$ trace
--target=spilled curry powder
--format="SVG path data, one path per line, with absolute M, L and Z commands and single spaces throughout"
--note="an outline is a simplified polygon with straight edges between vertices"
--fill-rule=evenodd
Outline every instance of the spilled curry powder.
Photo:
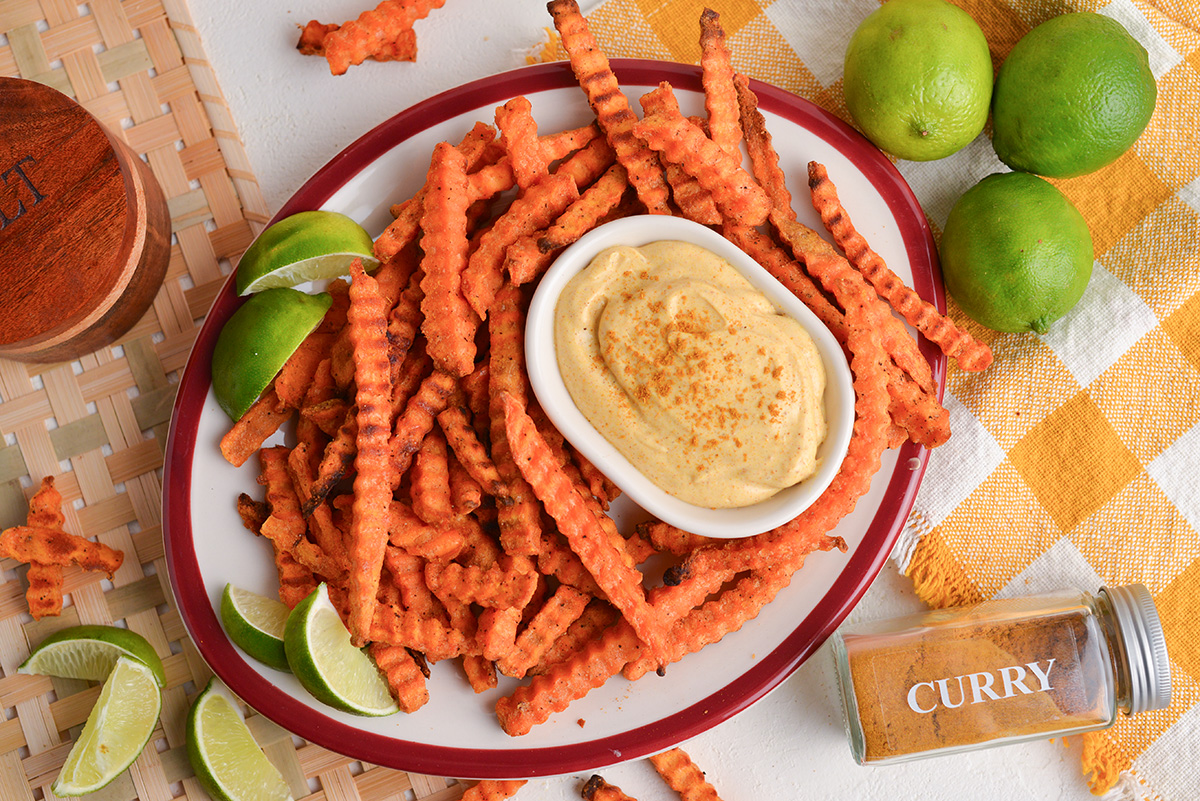
M 848 676 L 853 694 L 847 693 L 847 709 L 856 756 L 862 763 L 895 760 L 932 751 L 969 748 L 986 743 L 1095 728 L 1111 723 L 1116 711 L 1112 689 L 1113 667 L 1099 622 L 1081 606 L 1065 607 L 1055 614 L 1027 617 L 1010 607 L 1003 618 L 988 617 L 984 606 L 934 613 L 926 625 L 898 631 L 866 631 L 844 635 L 844 671 Z

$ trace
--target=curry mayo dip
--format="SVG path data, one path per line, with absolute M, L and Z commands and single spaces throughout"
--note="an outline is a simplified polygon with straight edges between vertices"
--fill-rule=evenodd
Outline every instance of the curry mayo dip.
M 817 450 L 827 431 L 822 399 L 827 377 L 818 350 L 800 323 L 782 312 L 727 261 L 702 247 L 679 241 L 659 241 L 640 247 L 608 247 L 566 285 L 555 308 L 555 344 L 560 372 L 574 403 L 599 433 L 660 489 L 688 503 L 709 508 L 741 507 L 759 502 L 813 474 L 818 466 Z

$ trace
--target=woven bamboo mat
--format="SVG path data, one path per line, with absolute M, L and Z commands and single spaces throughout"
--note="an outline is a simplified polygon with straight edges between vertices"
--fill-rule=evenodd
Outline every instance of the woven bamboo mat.
M 202 319 L 236 259 L 270 216 L 184 1 L 169 0 L 0 0 L 0 75 L 38 80 L 72 96 L 147 159 L 168 199 L 174 232 L 166 281 L 146 316 L 119 342 L 71 363 L 35 366 L 0 360 L 0 528 L 24 522 L 28 498 L 42 476 L 53 474 L 64 497 L 65 529 L 124 550 L 125 562 L 112 581 L 68 567 L 63 615 L 32 622 L 25 604 L 25 568 L 6 558 L 0 565 L 0 801 L 53 799 L 50 786 L 99 693 L 85 682 L 16 674 L 17 665 L 50 632 L 79 623 L 122 624 L 146 637 L 164 660 L 168 678 L 159 729 L 133 767 L 93 797 L 105 801 L 205 799 L 186 758 L 184 728 L 190 702 L 212 674 L 187 636 L 168 585 L 161 526 L 161 482 L 163 453 L 177 380 Z M 457 799 L 465 788 L 452 780 L 410 774 L 357 762 L 297 739 L 262 717 L 249 713 L 251 731 L 287 779 L 297 800 Z

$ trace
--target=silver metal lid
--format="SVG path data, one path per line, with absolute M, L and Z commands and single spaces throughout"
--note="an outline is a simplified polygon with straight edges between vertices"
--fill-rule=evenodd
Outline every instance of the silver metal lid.
M 1152 596 L 1146 587 L 1140 583 L 1115 587 L 1105 587 L 1100 590 L 1109 598 L 1117 623 L 1129 668 L 1130 684 L 1130 714 L 1165 708 L 1171 704 L 1171 684 L 1170 669 L 1164 633 Z

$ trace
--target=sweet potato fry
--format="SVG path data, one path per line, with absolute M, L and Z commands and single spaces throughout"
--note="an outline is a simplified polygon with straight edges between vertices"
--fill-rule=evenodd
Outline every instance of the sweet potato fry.
M 324 40 L 325 55 L 333 75 L 343 75 L 350 66 L 360 64 L 387 43 L 396 41 L 404 30 L 411 29 L 415 21 L 424 17 L 432 10 L 442 6 L 446 0 L 384 0 L 377 7 L 362 12 L 356 20 L 348 21 L 335 30 L 327 33 Z
M 911 289 L 892 271 L 855 228 L 849 215 L 841 203 L 835 186 L 829 178 L 825 166 L 814 161 L 808 164 L 809 182 L 813 204 L 824 224 L 849 261 L 872 285 L 878 293 L 915 328 L 936 344 L 948 356 L 955 359 L 961 369 L 969 371 L 984 370 L 991 364 L 992 354 L 990 348 L 956 325 Z
M 465 654 L 462 658 L 462 665 L 469 684 L 474 692 L 478 694 L 495 688 L 498 684 L 495 663 L 481 654 Z
M 462 276 L 462 290 L 472 308 L 481 319 L 485 317 L 503 281 L 503 267 L 506 248 L 520 237 L 528 235 L 549 225 L 572 203 L 580 197 L 575 181 L 567 175 L 556 173 L 547 175 L 535 184 L 530 185 L 484 233 L 479 239 L 478 246 L 471 255 Z
M 459 518 L 436 525 L 431 525 L 422 521 L 408 505 L 394 500 L 389 509 L 388 540 L 394 546 L 410 554 L 428 559 L 447 560 L 457 557 L 464 548 L 468 537 L 479 525 L 468 518 Z
M 493 662 L 501 659 L 514 647 L 518 629 L 522 619 L 522 609 L 515 607 L 487 607 L 480 613 L 477 634 L 477 642 L 484 658 Z
M 34 620 L 61 614 L 63 599 L 63 566 L 31 561 L 26 576 L 27 581 L 26 600 L 29 611 Z M 38 489 L 30 500 L 26 521 L 27 526 L 63 530 L 64 518 L 61 509 L 62 497 L 55 485 L 53 475 L 43 477 Z
M 393 221 L 374 242 L 374 253 L 382 262 L 387 262 L 415 241 L 420 229 L 420 223 L 424 208 L 424 200 L 429 190 L 428 180 L 412 198 L 393 208 Z M 458 151 L 462 154 L 468 170 L 474 167 L 493 141 L 496 133 L 493 127 L 478 121 L 457 146 Z
M 636 118 L 611 69 L 607 56 L 599 49 L 575 0 L 552 0 L 548 7 L 569 57 L 574 74 L 585 92 L 599 124 L 616 153 L 617 159 L 625 168 L 640 200 L 650 213 L 669 214 L 667 186 L 662 168 L 654 154 L 634 133 Z
M 593 689 L 602 685 L 642 652 L 643 644 L 626 618 L 621 618 L 598 638 L 589 641 L 580 651 L 532 679 L 530 683 L 516 688 L 513 693 L 498 700 L 496 706 L 496 714 L 502 729 L 512 737 L 527 734 L 533 726 L 545 722 L 553 714 L 566 709 L 570 702 L 582 697 Z
M 372 603 L 374 618 L 367 639 L 374 643 L 402 646 L 424 654 L 426 659 L 435 662 L 461 655 L 468 646 L 467 638 L 436 617 L 401 609 L 393 605 Z
M 434 524 L 448 520 L 454 514 L 451 501 L 449 460 L 446 442 L 440 431 L 435 428 L 426 435 L 417 451 L 409 471 L 411 500 L 414 513 L 426 523 Z
M 394 483 L 389 437 L 392 428 L 390 375 L 385 308 L 374 279 L 363 271 L 361 260 L 355 259 L 351 264 L 352 277 L 348 323 L 354 349 L 357 420 L 354 490 L 348 549 L 350 614 L 348 624 L 352 641 L 361 646 L 369 640 L 384 551 L 387 541 L 388 515 Z
M 676 205 L 684 217 L 705 225 L 718 225 L 722 220 L 721 215 L 710 193 L 702 187 L 697 179 L 688 173 L 680 164 L 672 162 L 664 165 L 665 172 Z M 681 113 L 674 94 L 668 88 L 660 87 L 642 96 L 640 101 L 645 115 L 660 113 L 677 115 Z M 693 123 L 701 122 L 693 118 Z
M 474 479 L 452 452 L 448 458 L 450 494 L 452 510 L 456 515 L 468 515 L 483 503 L 483 492 L 481 484 Z
M 421 221 L 423 257 L 421 268 L 424 274 L 421 284 L 424 297 L 420 306 L 425 319 L 421 330 L 427 341 L 427 351 L 439 369 L 454 376 L 463 376 L 472 370 L 475 357 L 474 333 L 479 321 L 461 291 L 463 271 L 466 267 L 468 247 L 466 213 L 470 200 L 467 190 L 465 161 L 460 151 L 447 143 L 439 143 L 434 150 L 427 181 L 429 186 Z
M 764 222 L 770 209 L 770 200 L 751 175 L 742 168 L 739 160 L 723 150 L 709 139 L 702 130 L 678 113 L 673 114 L 663 110 L 650 115 L 634 126 L 634 133 L 660 154 L 665 161 L 679 164 L 709 192 L 726 219 L 745 225 L 754 226 Z M 669 84 L 663 84 L 664 91 L 670 91 Z
M 733 83 L 738 103 L 741 129 L 751 162 L 753 174 L 770 199 L 773 210 L 794 219 L 796 215 L 791 206 L 792 199 L 779 166 L 779 157 L 772 144 L 772 139 L 758 106 L 757 97 L 750 87 L 748 77 L 739 73 L 734 76 Z
M 517 400 L 507 395 L 503 398 L 507 438 L 521 472 L 576 553 L 608 597 L 630 623 L 655 658 L 666 653 L 664 626 L 647 603 L 639 571 L 628 562 L 624 551 L 616 547 L 564 473 L 557 466 L 540 434 Z
M 462 801 L 503 801 L 514 796 L 518 790 L 526 784 L 526 780 L 483 780 L 466 790 L 462 796 Z
M 0 533 L 0 556 L 6 556 L 25 563 L 37 563 L 63 567 L 73 564 L 85 570 L 105 572 L 110 578 L 123 562 L 123 552 L 101 543 L 92 541 L 57 529 L 25 526 L 13 526 Z
M 581 789 L 581 797 L 587 801 L 636 801 L 636 799 L 623 792 L 618 786 L 610 784 L 598 774 L 593 774 L 584 784 Z
M 436 370 L 422 381 L 415 394 L 409 399 L 402 414 L 396 421 L 394 432 L 389 444 L 394 469 L 392 474 L 393 488 L 397 485 L 402 475 L 407 471 L 416 452 L 424 438 L 434 426 L 437 415 L 446 408 L 456 387 L 455 379 L 446 373 Z
M 399 30 L 394 40 L 380 43 L 377 49 L 369 54 L 368 59 L 382 62 L 391 61 L 415 61 L 417 50 L 416 34 L 412 28 Z M 335 23 L 324 24 L 316 20 L 310 20 L 302 30 L 297 45 L 297 50 L 303 55 L 325 56 L 325 39 L 331 33 L 338 30 L 341 26 Z
M 734 85 L 734 73 L 724 31 L 720 24 L 720 14 L 706 7 L 700 17 L 700 35 L 702 82 L 710 139 L 733 156 L 741 140 L 737 94 Z
M 354 406 L 345 409 L 341 424 L 326 447 L 308 496 L 302 500 L 301 513 L 306 516 L 311 514 L 313 509 L 325 499 L 335 486 L 345 475 L 352 465 L 356 454 L 358 426 L 357 410 Z
M 368 649 L 370 655 L 385 678 L 390 692 L 403 712 L 414 712 L 428 702 L 429 696 L 424 675 L 408 650 L 402 647 L 372 643 Z
M 221 439 L 220 447 L 222 454 L 229 463 L 236 467 L 243 465 L 262 445 L 293 414 L 292 409 L 283 404 L 276 393 L 273 385 L 269 385 L 265 391 Z
M 704 772 L 697 766 L 688 754 L 679 748 L 674 748 L 649 757 L 654 768 L 669 786 L 679 794 L 681 801 L 722 801 L 714 788 L 706 779 Z
M 585 190 L 578 201 L 572 204 L 557 221 L 537 239 L 538 248 L 544 254 L 571 244 L 593 227 L 619 204 L 628 186 L 627 172 L 622 164 L 614 164 L 594 183 Z M 513 277 L 514 283 L 520 284 L 530 280 L 546 268 L 542 266 L 539 271 L 530 270 L 523 280 Z
M 582 614 L 561 634 L 553 641 L 537 663 L 526 671 L 526 676 L 535 676 L 546 672 L 555 665 L 571 658 L 576 654 L 588 643 L 598 638 L 601 632 L 612 626 L 620 617 L 619 612 L 605 601 L 593 597 L 589 601 Z
M 506 555 L 496 565 L 486 568 L 473 565 L 467 566 L 455 563 L 428 562 L 425 566 L 425 583 L 438 598 L 453 598 L 461 603 L 474 604 L 488 608 L 513 607 L 523 608 L 532 597 L 538 577 L 529 558 Z
M 501 131 L 500 142 L 507 153 L 517 186 L 526 191 L 548 173 L 549 162 L 544 156 L 538 142 L 536 121 L 533 117 L 530 101 L 522 95 L 511 99 L 495 110 L 496 127 Z
M 528 669 L 538 663 L 547 649 L 583 612 L 590 600 L 589 596 L 567 585 L 560 585 L 516 638 L 514 648 L 499 661 L 497 668 L 506 675 L 522 679 Z
M 495 465 L 492 461 L 470 422 L 468 410 L 460 406 L 449 406 L 436 417 L 458 462 L 481 488 L 491 496 L 501 496 L 506 494 L 506 488 Z

